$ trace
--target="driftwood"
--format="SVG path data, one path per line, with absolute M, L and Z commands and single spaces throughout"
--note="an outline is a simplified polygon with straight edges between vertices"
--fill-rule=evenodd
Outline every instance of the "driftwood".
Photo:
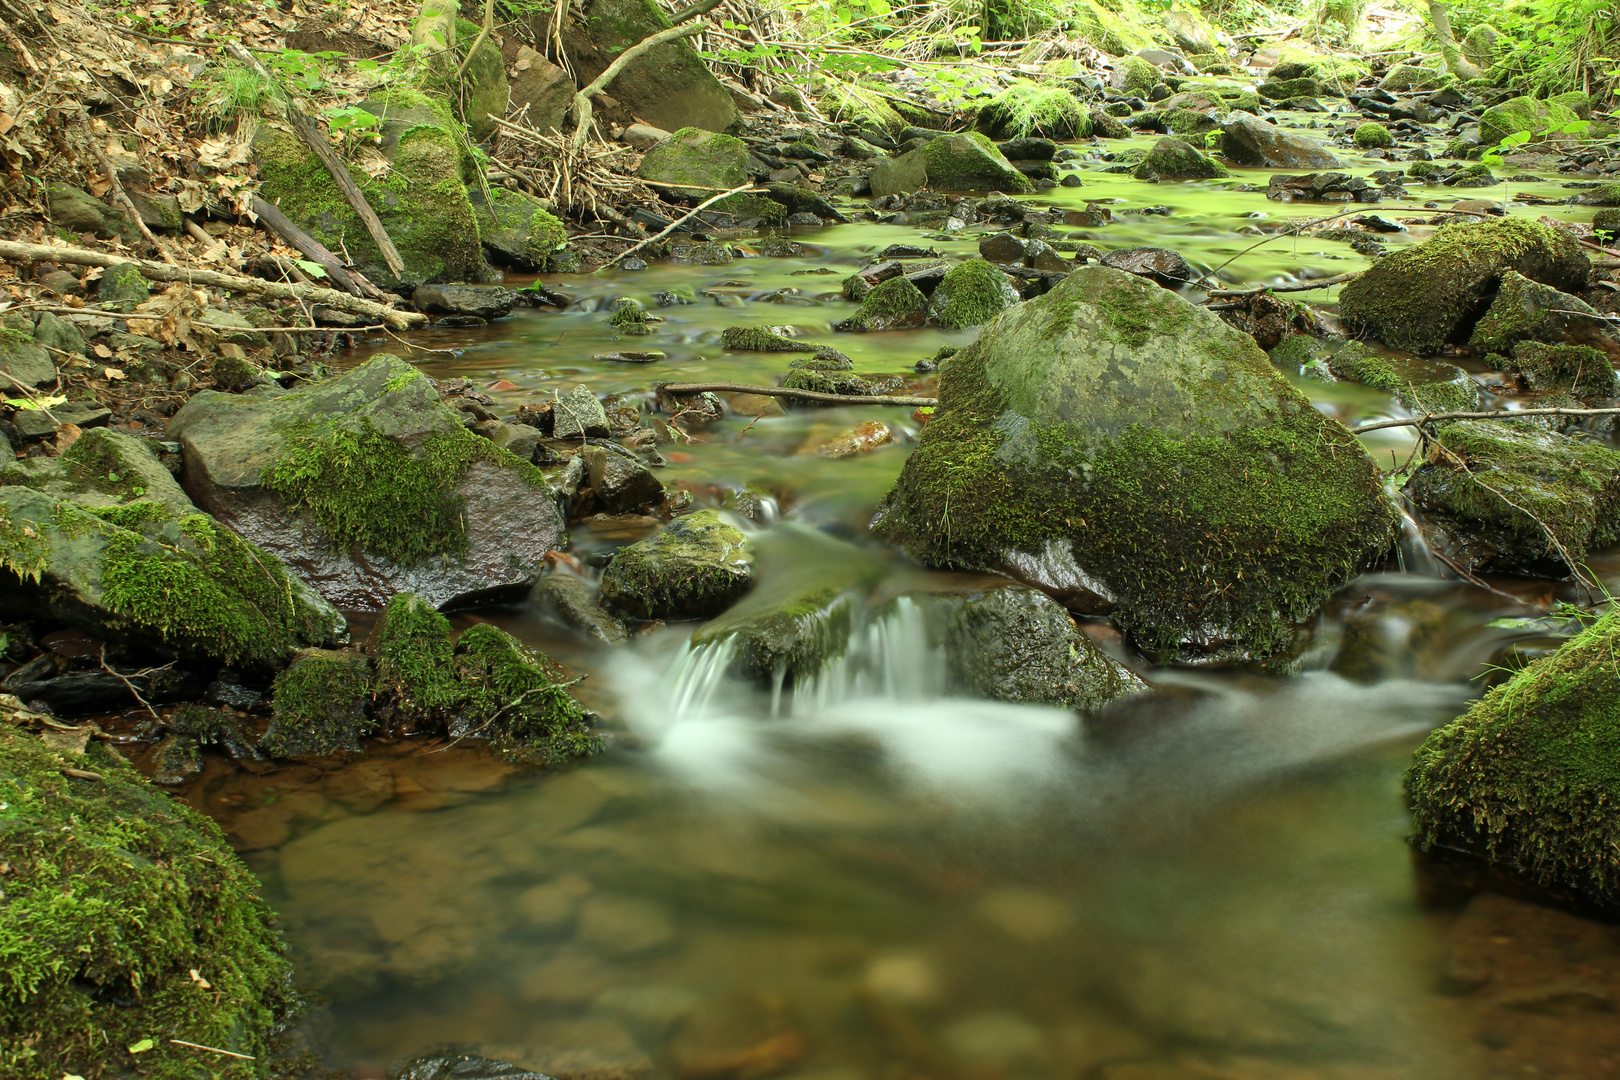
M 1620 415 L 1620 408 L 1602 408 L 1582 409 L 1551 407 L 1514 410 L 1436 413 L 1401 419 L 1380 420 L 1354 426 L 1349 430 L 1354 434 L 1399 427 L 1419 426 L 1434 422 L 1457 420 L 1481 420 L 1514 419 L 1541 416 L 1587 417 L 1609 415 Z
M 656 235 L 642 240 L 614 257 L 600 267 L 595 273 L 604 271 L 631 254 L 672 233 L 681 225 L 711 205 L 733 195 L 753 190 L 752 182 L 711 197 L 672 223 Z
M 150 260 L 137 260 L 79 248 L 7 241 L 0 241 L 0 259 L 16 262 L 55 262 L 108 268 L 132 262 L 145 277 L 153 280 L 178 282 L 242 292 L 262 294 L 273 298 L 321 305 L 386 324 L 392 329 L 403 330 L 428 322 L 426 315 L 403 311 L 326 287 L 279 282 L 212 271 L 173 266 Z
M 390 271 L 397 278 L 403 277 L 405 268 L 401 257 L 378 217 L 355 182 L 346 165 L 338 156 L 312 121 L 287 100 L 286 115 L 289 124 L 322 163 L 350 205 L 365 225 Z M 260 77 L 273 85 L 273 78 L 266 68 L 240 45 L 233 44 L 226 47 L 231 56 L 252 69 Z
M 603 92 L 629 64 L 657 46 L 702 32 L 707 24 L 682 25 L 719 6 L 722 0 L 703 0 L 676 13 L 669 28 L 651 35 L 620 53 L 599 76 L 588 85 L 577 91 L 570 108 L 575 124 L 570 148 L 576 153 L 582 150 L 589 138 L 593 113 L 592 99 Z
M 884 395 L 851 395 L 833 394 L 782 387 L 753 385 L 724 382 L 658 384 L 657 389 L 676 396 L 693 395 L 705 392 L 734 392 L 830 404 L 875 405 L 910 407 L 938 407 L 938 399 L 916 396 Z
M 353 295 L 379 301 L 384 299 L 383 292 L 357 271 L 349 269 L 337 256 L 290 220 L 279 207 L 255 195 L 253 202 L 253 212 L 269 229 L 311 261 L 321 266 L 333 283 Z

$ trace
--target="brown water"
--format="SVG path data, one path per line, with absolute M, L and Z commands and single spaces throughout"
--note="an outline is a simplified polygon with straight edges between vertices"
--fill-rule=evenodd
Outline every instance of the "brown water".
M 1322 622 L 1304 674 L 1288 679 L 1150 671 L 1160 693 L 1086 724 L 1058 711 L 947 698 L 913 613 L 869 622 L 850 651 L 856 661 L 785 701 L 724 681 L 722 657 L 689 652 L 678 627 L 612 654 L 574 645 L 527 607 L 481 613 L 591 674 L 584 691 L 621 737 L 612 752 L 569 774 L 512 776 L 463 750 L 396 744 L 343 771 L 314 768 L 218 780 L 199 793 L 248 848 L 319 1000 L 308 1037 L 359 1078 L 431 1043 L 461 1042 L 566 1080 L 657 1076 L 886 1080 L 905 1078 L 1381 1078 L 1616 1075 L 1620 1054 L 1609 1008 L 1620 990 L 1620 941 L 1610 929 L 1504 898 L 1478 897 L 1464 911 L 1424 909 L 1407 850 L 1399 779 L 1413 746 L 1479 689 L 1469 681 L 1509 643 L 1556 640 L 1558 624 L 1491 623 L 1525 610 L 1484 592 L 1431 576 L 1420 545 L 1407 546 L 1406 570 L 1352 582 Z M 725 325 L 784 325 L 850 353 L 861 373 L 894 374 L 973 333 L 831 334 L 853 305 L 825 297 L 872 252 L 920 239 L 915 227 L 861 224 L 795 232 L 802 257 L 746 259 L 722 268 L 667 266 L 550 283 L 583 301 L 685 288 L 698 303 L 664 308 L 653 336 L 618 341 L 602 312 L 522 313 L 484 332 L 417 339 L 459 352 L 413 356 L 434 377 L 469 376 L 510 407 L 580 384 L 645 400 L 654 380 L 775 381 L 787 356 L 722 352 L 716 338 Z M 779 500 L 784 519 L 756 537 L 791 567 L 876 557 L 896 576 L 919 574 L 865 540 L 864 524 L 916 437 L 907 411 L 870 406 L 727 419 L 666 453 L 665 480 L 712 504 L 743 485 Z M 1341 210 L 1231 190 L 1272 170 L 1242 170 L 1230 181 L 1147 185 L 1084 163 L 1084 188 L 1047 191 L 1033 201 L 1072 208 L 1111 198 L 1116 222 L 1072 237 L 1104 246 L 1170 246 L 1207 270 L 1256 240 L 1239 229 Z M 1222 278 L 1272 282 L 1358 270 L 1366 261 L 1345 245 L 1292 237 L 1238 258 Z M 1301 382 L 1320 407 L 1350 422 L 1399 412 L 1389 397 L 1362 387 Z M 864 419 L 890 423 L 897 442 L 854 458 L 830 460 L 801 452 Z M 1566 195 L 1549 181 L 1468 191 L 1415 187 L 1412 203 L 1365 208 L 1391 218 L 1511 191 Z M 669 359 L 645 367 L 592 360 L 612 348 L 663 349 Z M 1367 439 L 1376 457 L 1406 457 L 1411 435 L 1398 429 Z M 575 540 L 586 551 L 624 542 L 582 526 Z M 1515 594 L 1545 605 L 1555 588 L 1521 581 Z M 931 244 L 966 255 L 981 229 Z

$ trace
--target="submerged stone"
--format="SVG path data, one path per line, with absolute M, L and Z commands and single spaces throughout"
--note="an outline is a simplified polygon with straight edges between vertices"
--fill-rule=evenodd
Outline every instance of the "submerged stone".
M 930 566 L 987 569 L 1011 573 L 1081 609 L 1106 610 L 1148 654 L 1167 660 L 1240 659 L 1268 663 L 1284 660 L 1292 648 L 1295 622 L 1311 617 L 1334 588 L 1391 550 L 1397 518 L 1382 490 L 1375 466 L 1343 427 L 1322 415 L 1280 375 L 1250 338 L 1164 289 L 1115 269 L 1085 266 L 1044 295 L 1007 312 L 943 369 L 939 409 L 878 513 L 873 529 Z
M 657 535 L 619 550 L 604 572 L 601 585 L 602 598 L 609 604 L 638 618 L 679 620 L 712 617 L 732 604 L 748 590 L 753 580 L 753 567 L 747 539 L 739 530 L 724 522 L 716 511 L 707 510 L 676 519 Z
M 1416 754 L 1406 782 L 1416 826 L 1412 841 L 1422 852 L 1461 852 L 1572 901 L 1620 908 L 1620 821 L 1613 809 L 1620 796 L 1620 669 L 1613 658 L 1620 639 L 1620 612 L 1611 612 L 1550 656 L 1535 661 L 1508 682 L 1493 689 L 1462 716 L 1431 734 Z
M 170 422 L 170 436 L 179 439 L 185 460 L 184 483 L 198 504 L 263 549 L 277 555 L 335 605 L 377 611 L 395 592 L 418 591 L 436 604 L 525 592 L 542 574 L 546 552 L 567 545 L 562 517 L 541 471 L 464 428 L 460 413 L 442 403 L 432 381 L 396 356 L 380 355 L 338 378 L 277 396 L 242 396 L 206 391 L 192 398 Z
M 1334 353 L 1327 363 L 1331 374 L 1337 378 L 1366 385 L 1394 395 L 1404 407 L 1419 413 L 1469 411 L 1478 408 L 1480 387 L 1464 369 L 1453 364 L 1413 357 L 1394 357 L 1378 354 L 1360 342 L 1351 342 Z

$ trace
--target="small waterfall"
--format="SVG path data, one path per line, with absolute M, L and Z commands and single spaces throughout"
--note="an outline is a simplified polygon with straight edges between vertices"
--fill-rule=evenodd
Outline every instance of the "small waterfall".
M 709 715 L 714 709 L 717 697 L 727 686 L 727 673 L 736 652 L 735 639 L 729 637 L 695 647 L 689 642 L 682 646 L 669 671 L 670 698 L 669 703 L 671 718 L 678 721 L 689 717 Z
M 792 708 L 795 715 L 813 715 L 855 699 L 874 698 L 916 702 L 938 698 L 946 694 L 946 667 L 942 648 L 932 645 L 921 605 L 910 597 L 902 597 L 875 619 L 858 621 L 842 654 L 826 663 L 818 674 L 801 681 L 794 689 Z
M 1399 568 L 1403 572 L 1426 577 L 1443 577 L 1442 565 L 1433 553 L 1421 528 L 1407 510 L 1400 505 L 1402 533 L 1397 550 Z

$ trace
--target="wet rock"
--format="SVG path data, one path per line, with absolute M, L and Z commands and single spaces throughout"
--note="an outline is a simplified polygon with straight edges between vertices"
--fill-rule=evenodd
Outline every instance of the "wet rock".
M 139 267 L 131 262 L 107 268 L 97 284 L 97 306 L 110 310 L 127 311 L 150 298 L 151 286 L 140 272 Z
M 753 581 L 753 563 L 746 536 L 722 520 L 716 511 L 703 511 L 677 519 L 657 535 L 620 550 L 603 574 L 601 593 L 605 602 L 638 618 L 676 620 L 712 617 L 725 609 L 747 592 Z
M 695 127 L 682 127 L 664 141 L 647 152 L 637 172 L 638 177 L 668 185 L 692 185 L 664 187 L 660 190 L 667 195 L 700 200 L 709 198 L 717 191 L 729 190 L 743 185 L 748 179 L 748 147 L 739 138 Z
M 810 357 L 797 357 L 789 363 L 790 368 L 797 369 L 801 368 L 818 371 L 852 371 L 854 366 L 851 358 L 838 350 L 828 346 L 822 346 Z
M 337 605 L 376 611 L 397 591 L 418 591 L 437 604 L 526 592 L 541 575 L 545 553 L 566 544 L 563 522 L 543 473 L 464 428 L 460 413 L 442 403 L 431 381 L 397 357 L 382 355 L 342 376 L 289 393 L 263 397 L 203 392 L 192 398 L 170 422 L 170 435 L 181 443 L 186 488 L 199 505 L 269 552 L 286 557 L 292 570 Z
M 941 136 L 887 164 L 881 162 L 871 178 L 873 195 L 881 195 L 914 191 L 924 186 L 936 191 L 978 191 L 1027 192 L 1032 190 L 1030 180 L 1017 170 L 986 136 L 976 133 Z
M 40 346 L 71 354 L 85 355 L 87 346 L 82 333 L 75 324 L 48 312 L 42 312 L 38 317 L 34 332 L 34 340 Z
M 632 956 L 653 951 L 671 944 L 676 939 L 676 927 L 672 912 L 663 904 L 630 896 L 596 893 L 589 897 L 579 909 L 577 932 L 580 941 L 610 956 Z
M 1106 252 L 1099 261 L 1102 266 L 1124 271 L 1131 274 L 1147 278 L 1167 287 L 1171 287 L 1197 280 L 1198 275 L 1183 257 L 1174 251 L 1156 248 L 1130 248 Z
M 1035 239 L 1029 242 L 1026 259 L 1026 263 L 1030 268 L 1051 273 L 1065 273 L 1074 268 L 1070 262 L 1062 257 L 1054 247 L 1042 240 Z
M 846 332 L 869 332 L 911 328 L 925 325 L 929 308 L 928 298 L 907 278 L 899 277 L 881 282 L 863 297 L 859 311 L 849 318 L 833 324 L 832 330 Z
M 518 48 L 514 66 L 517 70 L 509 85 L 510 105 L 513 110 L 527 108 L 526 121 L 542 134 L 561 131 L 567 111 L 572 105 L 577 88 L 572 76 L 546 59 L 541 53 L 523 45 Z
M 1306 136 L 1285 131 L 1272 123 L 1244 113 L 1234 113 L 1221 127 L 1224 137 L 1221 144 L 1222 154 L 1235 164 L 1245 166 L 1264 166 L 1293 169 L 1331 170 L 1341 168 L 1341 163 L 1321 143 Z
M 1533 662 L 1507 683 L 1492 690 L 1462 716 L 1431 734 L 1416 754 L 1406 781 L 1416 828 L 1412 843 L 1424 852 L 1461 852 L 1561 897 L 1612 909 L 1620 906 L 1620 827 L 1607 809 L 1620 795 L 1620 777 L 1611 748 L 1619 736 L 1615 706 L 1620 689 L 1613 657 L 1620 631 L 1620 613 L 1610 612 L 1551 656 Z
M 987 235 L 979 241 L 978 248 L 980 256 L 993 263 L 1023 265 L 1027 252 L 1026 242 L 1010 233 L 1002 232 Z
M 647 466 L 623 453 L 612 451 L 604 447 L 592 446 L 584 451 L 589 484 L 598 499 L 613 513 L 626 513 L 661 503 L 666 496 L 663 485 Z
M 155 783 L 166 785 L 179 785 L 202 771 L 201 749 L 195 739 L 171 734 L 163 737 L 153 750 L 150 760 L 153 770 L 152 778 Z
M 46 653 L 12 672 L 0 685 L 0 691 L 14 696 L 26 702 L 41 702 L 59 716 L 118 711 L 137 705 L 138 701 L 130 687 L 135 687 L 143 698 L 154 704 L 163 704 L 195 697 L 201 687 L 200 679 L 185 669 L 170 668 L 144 675 L 139 674 L 141 668 L 114 659 L 108 662 L 109 671 L 101 668 L 99 656 L 83 658 L 76 663 L 55 653 Z
M 677 40 L 656 47 L 633 62 L 609 84 L 608 91 L 629 112 L 648 124 L 674 131 L 689 126 L 715 132 L 728 131 L 738 122 L 739 114 L 733 98 L 687 41 Z M 563 35 L 563 44 L 579 86 L 597 78 L 624 50 L 671 25 L 667 16 L 651 0 L 588 0 L 577 18 L 571 20 Z
M 1033 137 L 1011 139 L 997 144 L 997 149 L 1006 158 L 1013 161 L 1024 160 L 1046 162 L 1053 161 L 1058 149 L 1057 143 L 1049 139 Z
M 1478 421 L 1445 425 L 1435 432 L 1436 446 L 1405 486 L 1406 494 L 1431 524 L 1444 531 L 1437 539 L 1450 558 L 1469 571 L 1528 574 L 1565 573 L 1568 559 L 1580 564 L 1589 552 L 1604 549 L 1620 541 L 1620 453 L 1603 444 L 1546 431 L 1522 422 Z M 1561 553 L 1548 536 L 1548 529 L 1564 549 Z
M 1161 659 L 1283 661 L 1293 647 L 1293 623 L 1310 617 L 1348 574 L 1381 558 L 1395 541 L 1397 523 L 1371 462 L 1342 427 L 1324 417 L 1278 373 L 1251 339 L 1164 289 L 1113 268 L 1087 266 L 996 320 L 974 348 L 952 357 L 939 408 L 874 520 L 874 530 L 928 565 L 982 568 L 1012 573 L 1076 606 L 1111 605 L 1114 619 L 1144 651 Z M 947 530 L 938 511 L 948 498 L 952 510 Z
M 122 238 L 129 242 L 139 239 L 139 231 L 123 215 L 81 189 L 65 184 L 52 182 L 45 185 L 47 212 L 52 223 L 73 232 L 92 234 L 102 239 Z
M 553 437 L 560 440 L 572 440 L 588 438 L 606 438 L 609 433 L 609 424 L 606 412 L 601 403 L 587 386 L 580 385 L 559 397 L 554 407 Z
M 490 1047 L 487 1052 L 517 1062 L 542 1073 L 551 1080 L 650 1080 L 663 1074 L 622 1025 L 611 1019 L 598 1017 L 573 1020 L 557 1020 L 535 1024 L 526 1034 L 532 1041 L 522 1048 Z M 576 1003 L 583 1004 L 606 988 L 599 985 Z
M 1437 89 L 1447 81 L 1447 76 L 1442 75 L 1438 70 L 1413 65 L 1399 64 L 1391 68 L 1378 85 L 1380 89 L 1397 93 L 1431 90 Z
M 928 184 L 926 157 L 919 151 L 911 151 L 896 158 L 887 158 L 876 163 L 868 177 L 868 185 L 874 197 L 881 197 L 909 193 L 921 189 Z
M 1515 346 L 1512 359 L 1504 366 L 1521 377 L 1527 389 L 1540 392 L 1554 391 L 1565 393 L 1585 404 L 1615 397 L 1620 391 L 1620 382 L 1606 353 L 1592 347 L 1580 345 L 1551 345 L 1533 341 L 1524 341 Z M 1549 405 L 1557 402 L 1542 402 Z
M 567 233 L 564 225 L 537 200 L 522 193 L 499 187 L 491 187 L 489 200 L 480 188 L 476 186 L 468 190 L 468 197 L 478 223 L 480 240 L 488 256 L 499 264 L 535 271 L 544 269 L 567 244 Z M 490 314 L 477 310 L 464 310 L 459 313 L 491 318 L 505 317 L 506 312 Z M 421 303 L 413 296 L 413 302 L 423 311 Z
M 377 728 L 368 714 L 367 703 L 374 690 L 371 661 L 360 652 L 313 649 L 296 653 L 288 667 L 277 675 L 272 692 L 272 722 L 261 743 L 265 750 L 279 757 L 327 757 L 342 753 L 360 753 L 360 740 Z
M 544 1074 L 505 1062 L 494 1060 L 454 1046 L 446 1046 L 428 1050 L 391 1066 L 388 1071 L 388 1080 L 553 1080 Z M 568 83 L 572 90 L 572 79 Z
M 834 459 L 850 457 L 873 450 L 892 441 L 893 433 L 887 425 L 876 421 L 867 421 L 837 435 L 831 439 L 814 447 L 813 452 L 818 456 Z
M 1620 360 L 1620 344 L 1602 331 L 1606 324 L 1600 315 L 1584 301 L 1550 286 L 1533 281 L 1509 269 L 1502 274 L 1498 292 L 1490 307 L 1474 326 L 1468 344 L 1477 353 L 1510 352 L 1523 341 L 1535 341 L 1553 345 L 1585 345 L 1601 349 L 1607 347 Z
M 766 185 L 766 193 L 771 200 L 785 207 L 792 213 L 809 213 L 817 219 L 813 224 L 820 224 L 824 220 L 848 223 L 848 217 L 838 210 L 822 195 L 805 187 L 789 183 L 773 182 Z
M 510 313 L 515 303 L 515 294 L 503 288 L 462 285 L 422 285 L 411 294 L 412 304 L 419 310 L 427 314 L 470 316 L 488 320 L 503 318 Z
M 929 618 L 931 635 L 944 649 L 953 691 L 998 701 L 1052 705 L 1079 711 L 1093 711 L 1120 697 L 1147 690 L 1146 684 L 1121 664 L 1102 653 L 1061 605 L 1037 589 L 1010 584 L 961 595 L 935 595 L 918 598 Z
M 1337 202 L 1378 203 L 1382 193 L 1363 178 L 1337 172 L 1324 172 L 1299 175 L 1278 174 L 1271 176 L 1266 194 L 1268 199 L 1283 202 L 1302 200 Z
M 1470 411 L 1479 407 L 1479 386 L 1467 372 L 1456 365 L 1428 359 L 1381 355 L 1359 342 L 1351 342 L 1334 352 L 1328 362 L 1332 374 L 1338 378 L 1367 385 L 1394 395 L 1405 408 L 1422 412 Z
M 622 644 L 628 639 L 624 624 L 598 604 L 597 591 L 590 583 L 570 574 L 556 572 L 543 578 L 533 597 L 541 608 L 572 629 L 591 639 L 610 645 Z
M 1155 178 L 1167 180 L 1182 179 L 1202 179 L 1229 176 L 1228 170 L 1217 161 L 1203 154 L 1181 139 L 1166 137 L 1157 141 L 1132 174 L 1138 179 Z
M 1582 288 L 1590 272 L 1590 264 L 1573 237 L 1562 229 L 1515 218 L 1446 226 L 1424 243 L 1389 254 L 1344 287 L 1341 294 L 1340 314 L 1353 332 L 1375 335 L 1391 347 L 1419 353 L 1437 352 L 1444 344 L 1466 338 L 1475 321 L 1487 311 L 1506 272 L 1513 271 L 1535 282 L 1567 291 Z
M 0 770 L 7 778 L 4 892 L 8 926 L 30 928 L 24 945 L 11 949 L 6 972 L 29 992 L 6 991 L 6 1040 L 28 1057 L 10 1074 L 58 1077 L 93 1060 L 98 1069 L 186 1076 L 197 1068 L 196 1050 L 168 1042 L 171 1036 L 266 1060 L 271 1054 L 271 1040 L 299 1010 L 285 944 L 250 872 L 223 842 L 218 827 L 188 806 L 149 784 L 132 766 L 93 739 L 80 754 L 65 752 L 9 724 L 0 725 Z M 157 1031 L 166 1033 L 136 1056 L 127 1052 Z M 193 970 L 207 974 L 207 994 L 189 973 Z M 71 882 L 72 903 L 65 903 L 63 882 Z M 30 1032 L 28 1047 L 21 1047 L 19 1032 Z M 139 986 L 142 993 L 108 991 Z M 65 775 L 64 765 L 84 775 Z

